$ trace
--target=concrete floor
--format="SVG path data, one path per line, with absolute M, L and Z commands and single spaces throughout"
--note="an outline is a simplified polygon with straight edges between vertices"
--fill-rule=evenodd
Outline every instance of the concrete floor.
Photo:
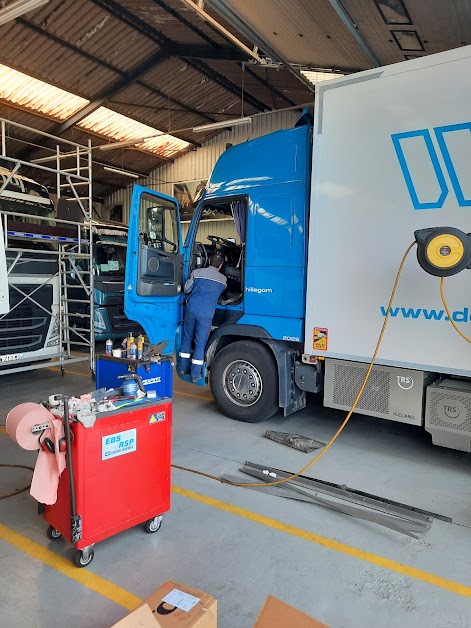
M 0 627 L 108 627 L 126 614 L 125 591 L 111 589 L 106 580 L 142 599 L 168 578 L 211 592 L 219 602 L 219 625 L 223 628 L 249 628 L 269 592 L 335 628 L 401 627 L 464 628 L 471 626 L 471 577 L 469 567 L 471 540 L 471 455 L 436 448 L 420 429 L 365 417 L 355 417 L 330 452 L 311 471 L 311 475 L 450 516 L 454 524 L 435 521 L 430 532 L 419 540 L 315 506 L 227 486 L 175 469 L 172 507 L 158 533 L 147 536 L 139 526 L 96 545 L 94 562 L 85 570 L 78 570 L 68 562 L 74 551 L 65 541 L 51 542 L 46 538 L 46 524 L 36 513 L 36 504 L 27 492 L 0 502 L 0 556 L 1 562 Z M 286 421 L 280 415 L 260 425 L 239 424 L 220 415 L 209 392 L 176 381 L 174 404 L 173 462 L 218 475 L 225 472 L 234 475 L 245 459 L 295 471 L 306 464 L 310 456 L 262 438 L 267 428 L 294 431 L 325 441 L 333 434 L 344 414 L 324 408 L 312 398 L 305 410 Z M 93 388 L 84 364 L 74 364 L 62 379 L 56 369 L 39 370 L 24 376 L 1 376 L 0 424 L 13 405 L 57 392 L 82 393 Z M 22 450 L 4 434 L 0 432 L 0 463 L 33 464 L 36 455 Z M 0 495 L 28 483 L 28 471 L 1 469 Z M 87 573 L 96 575 L 87 583 Z

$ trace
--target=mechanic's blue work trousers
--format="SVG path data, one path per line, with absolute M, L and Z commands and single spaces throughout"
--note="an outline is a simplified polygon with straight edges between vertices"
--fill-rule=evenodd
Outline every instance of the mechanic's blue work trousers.
M 179 363 L 178 370 L 185 374 L 189 372 L 192 380 L 198 380 L 201 376 L 202 366 L 204 362 L 204 355 L 206 343 L 208 339 L 211 328 L 212 319 L 200 316 L 187 309 L 185 314 L 182 339 L 179 356 Z M 193 345 L 194 343 L 194 348 L 193 357 L 191 357 Z

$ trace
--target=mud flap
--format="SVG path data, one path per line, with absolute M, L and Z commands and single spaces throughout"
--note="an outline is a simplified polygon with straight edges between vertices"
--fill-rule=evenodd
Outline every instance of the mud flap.
M 283 346 L 278 342 L 265 339 L 261 339 L 265 344 L 269 345 L 272 350 L 276 360 L 279 377 L 279 407 L 283 409 L 285 417 L 302 409 L 306 406 L 306 393 L 298 387 L 295 381 L 295 357 L 296 353 L 289 345 Z

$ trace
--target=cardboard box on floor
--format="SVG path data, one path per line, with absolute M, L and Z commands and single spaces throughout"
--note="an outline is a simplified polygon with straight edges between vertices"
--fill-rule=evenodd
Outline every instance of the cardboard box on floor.
M 290 626 L 297 628 L 327 628 L 329 627 L 312 618 L 304 613 L 274 597 L 269 595 L 253 627 L 254 628 L 285 628 Z
M 113 626 L 113 628 L 174 628 L 178 626 L 184 628 L 217 628 L 217 601 L 213 596 L 195 588 L 172 581 L 168 581 L 152 593 L 149 597 L 145 599 L 144 604 Z M 198 600 L 191 609 L 187 611 L 162 600 L 176 589 L 173 598 L 180 598 L 176 603 L 184 606 L 192 603 L 192 597 Z

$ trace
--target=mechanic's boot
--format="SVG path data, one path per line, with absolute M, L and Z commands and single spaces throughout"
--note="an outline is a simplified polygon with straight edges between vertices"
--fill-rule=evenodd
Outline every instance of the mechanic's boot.
M 178 375 L 182 376 L 189 375 L 190 373 L 190 364 L 191 366 L 190 358 L 190 354 L 185 354 L 185 356 L 180 355 L 177 364 L 177 371 Z

